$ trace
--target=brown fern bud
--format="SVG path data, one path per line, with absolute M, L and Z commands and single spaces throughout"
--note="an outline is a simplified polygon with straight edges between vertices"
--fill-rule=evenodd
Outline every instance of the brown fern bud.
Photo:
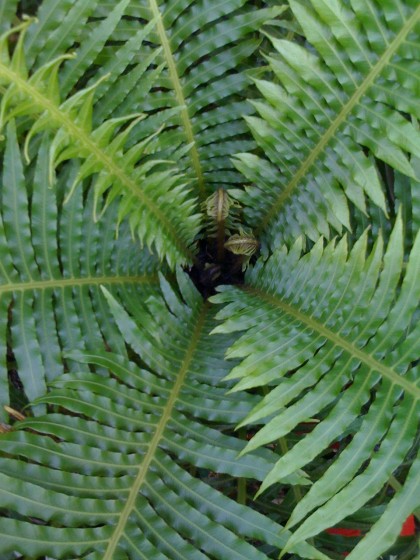
M 227 249 L 236 255 L 244 255 L 250 257 L 255 253 L 258 248 L 259 244 L 258 242 L 252 234 L 242 232 L 239 234 L 232 235 L 224 245 L 226 249 Z
M 229 210 L 232 202 L 227 192 L 223 189 L 219 188 L 216 192 L 207 199 L 205 203 L 207 215 L 213 219 L 214 221 L 219 222 L 226 220 L 229 214 Z

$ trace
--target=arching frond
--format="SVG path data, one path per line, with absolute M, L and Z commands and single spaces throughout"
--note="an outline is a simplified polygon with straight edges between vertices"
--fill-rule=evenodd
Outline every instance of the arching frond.
M 417 238 L 403 274 L 403 248 L 402 221 L 400 215 L 383 256 L 383 242 L 379 236 L 370 255 L 366 257 L 366 233 L 348 254 L 345 238 L 337 244 L 333 242 L 324 247 L 321 239 L 307 255 L 301 255 L 301 240 L 289 252 L 281 248 L 265 263 L 259 263 L 248 273 L 245 288 L 222 287 L 214 302 L 228 304 L 218 316 L 226 321 L 215 332 L 246 331 L 227 352 L 228 358 L 241 358 L 242 362 L 233 369 L 227 379 L 239 379 L 234 391 L 263 386 L 268 386 L 268 394 L 241 424 L 267 422 L 251 440 L 244 451 L 249 451 L 288 434 L 300 423 L 314 419 L 316 428 L 282 456 L 263 483 L 260 492 L 302 467 L 308 466 L 333 443 L 348 433 L 350 441 L 343 441 L 343 451 L 296 507 L 287 526 L 292 527 L 304 520 L 290 540 L 291 544 L 315 535 L 356 511 L 374 497 L 408 456 L 415 441 L 419 405 L 418 366 L 413 366 L 419 355 L 419 324 L 415 321 L 420 293 L 420 234 Z M 383 515 L 394 515 L 394 524 L 402 523 L 414 500 L 417 468 L 414 464 L 402 488 Z M 390 544 L 389 539 L 375 541 L 371 536 L 369 546 L 361 544 L 364 560 L 376 559 Z M 360 558 L 357 546 L 348 558 Z M 380 521 L 373 535 L 380 534 L 384 522 Z
M 7 87 L 0 104 L 0 128 L 8 119 L 26 116 L 36 119 L 27 136 L 25 153 L 28 158 L 28 144 L 33 136 L 46 130 L 55 132 L 49 151 L 49 178 L 52 183 L 54 171 L 59 164 L 71 158 L 82 158 L 84 162 L 75 178 L 71 190 L 83 179 L 94 176 L 92 187 L 94 191 L 94 216 L 100 215 L 114 199 L 119 198 L 118 223 L 127 218 L 133 234 L 138 236 L 141 242 L 155 248 L 160 258 L 165 258 L 172 267 L 179 264 L 192 262 L 192 245 L 199 226 L 198 215 L 194 214 L 195 200 L 189 194 L 184 178 L 170 165 L 161 161 L 148 158 L 153 135 L 129 148 L 125 145 L 131 128 L 137 124 L 136 114 L 107 120 L 92 130 L 92 116 L 95 92 L 95 85 L 81 89 L 66 99 L 62 101 L 58 76 L 60 64 L 70 56 L 62 55 L 46 63 L 28 77 L 23 46 L 26 22 L 11 59 L 8 52 L 8 37 L 12 30 L 2 36 L 0 40 L 0 83 Z M 129 126 L 121 128 L 128 120 L 132 121 Z M 175 199 L 178 205 L 173 205 Z
M 283 6 L 257 10 L 254 3 L 243 0 L 214 0 L 210 2 L 197 2 L 173 0 L 165 3 L 154 0 L 141 0 L 129 4 L 125 13 L 130 19 L 124 20 L 113 35 L 113 40 L 130 42 L 137 32 L 139 21 L 155 22 L 155 33 L 149 37 L 150 52 L 144 49 L 133 61 L 139 62 L 147 54 L 157 53 L 155 63 L 164 67 L 155 82 L 153 89 L 147 99 L 135 90 L 125 104 L 131 112 L 150 112 L 154 116 L 150 122 L 155 128 L 164 121 L 168 126 L 161 136 L 159 150 L 163 157 L 173 158 L 172 153 L 181 154 L 180 169 L 190 177 L 193 189 L 202 201 L 217 188 L 243 183 L 242 175 L 235 170 L 230 160 L 232 153 L 251 149 L 256 145 L 247 132 L 247 127 L 242 117 L 254 110 L 246 101 L 246 92 L 250 82 L 246 72 L 261 43 L 259 32 L 262 26 L 284 10 Z M 105 17 L 109 12 L 110 3 L 100 2 L 94 17 Z M 111 64 L 115 53 L 115 47 L 111 46 L 102 55 L 107 64 Z M 107 109 L 115 96 L 114 91 L 108 91 L 103 98 Z M 180 112 L 168 120 L 167 112 L 174 108 L 181 108 Z M 88 25 L 85 29 L 85 36 L 89 37 L 92 30 Z M 140 139 L 143 131 L 137 130 L 137 136 L 133 133 L 133 138 Z M 122 90 L 123 86 L 117 83 L 117 88 Z M 113 110 L 119 112 L 118 105 Z
M 68 204 L 63 206 L 63 196 L 79 171 L 76 165 L 69 166 L 66 172 L 59 175 L 55 190 L 48 188 L 49 139 L 45 136 L 39 147 L 37 157 L 30 172 L 24 167 L 17 141 L 13 120 L 7 127 L 7 137 L 0 182 L 0 384 L 0 415 L 4 418 L 3 405 L 9 404 L 8 373 L 13 382 L 16 371 L 27 397 L 31 401 L 45 393 L 46 383 L 64 372 L 64 367 L 71 367 L 63 362 L 61 355 L 62 350 L 104 347 L 104 342 L 115 351 L 125 353 L 124 341 L 114 327 L 100 288 L 104 284 L 117 296 L 122 288 L 145 298 L 153 291 L 152 285 L 156 282 L 156 263 L 145 251 L 141 253 L 131 239 L 127 227 L 122 227 L 119 240 L 115 240 L 116 209 L 114 203 L 103 221 L 95 225 L 91 219 L 93 199 L 90 195 L 84 203 L 82 188 L 78 188 Z
M 135 305 L 136 316 L 131 316 L 106 292 L 115 319 L 126 341 L 146 365 L 143 369 L 123 357 L 107 352 L 71 353 L 70 358 L 105 368 L 105 374 L 93 374 L 83 365 L 78 373 L 64 375 L 55 381 L 52 392 L 36 401 L 70 413 L 57 412 L 18 423 L 17 430 L 2 436 L 2 449 L 9 457 L 0 459 L 2 505 L 14 513 L 0 524 L 0 551 L 4 554 L 14 550 L 24 554 L 46 554 L 55 558 L 86 557 L 107 560 L 123 557 L 151 559 L 156 558 L 269 558 L 245 539 L 260 540 L 280 549 L 287 539 L 280 526 L 247 507 L 237 503 L 189 473 L 189 465 L 219 473 L 263 479 L 272 467 L 275 455 L 265 450 L 237 459 L 237 453 L 245 446 L 243 441 L 222 433 L 217 427 L 238 419 L 252 408 L 252 398 L 237 399 L 226 395 L 219 379 L 228 371 L 222 355 L 227 343 L 226 337 L 207 337 L 214 324 L 214 311 L 201 298 L 185 276 L 179 275 L 182 297 L 162 278 L 164 297 L 150 296 L 146 308 Z M 301 557 L 327 558 L 304 542 L 295 548 Z M 295 483 L 302 477 L 294 475 Z
M 420 9 L 416 0 L 383 2 L 373 1 L 312 0 L 304 4 L 290 0 L 290 6 L 310 46 L 271 37 L 274 53 L 266 59 L 273 79 L 257 80 L 256 84 L 264 99 L 253 103 L 260 116 L 247 118 L 251 130 L 264 155 L 239 154 L 236 159 L 237 167 L 251 183 L 245 194 L 238 191 L 238 198 L 246 204 L 248 220 L 259 236 L 263 233 L 271 247 L 278 247 L 281 242 L 292 242 L 303 233 L 316 242 L 320 234 L 328 237 L 330 226 L 340 233 L 343 226 L 350 230 L 349 201 L 362 213 L 366 211 L 366 197 L 384 213 L 388 211 L 375 158 L 390 165 L 393 169 L 413 179 L 416 173 L 409 156 L 419 156 L 420 135 L 411 120 L 420 117 L 418 98 L 420 79 L 417 69 Z

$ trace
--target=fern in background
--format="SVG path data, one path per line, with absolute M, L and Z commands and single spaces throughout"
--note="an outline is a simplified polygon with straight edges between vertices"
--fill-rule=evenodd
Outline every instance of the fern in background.
M 284 558 L 339 559 L 415 558 L 417 551 L 414 537 L 398 537 L 404 520 L 419 511 L 418 405 L 420 217 L 419 58 L 420 9 L 414 0 L 253 1 L 131 0 L 0 0 L 0 354 L 0 497 L 0 552 L 5 560 L 16 558 Z M 228 252 L 232 239 L 246 238 L 261 252 L 246 257 Z M 358 538 L 335 536 L 333 526 L 358 530 Z

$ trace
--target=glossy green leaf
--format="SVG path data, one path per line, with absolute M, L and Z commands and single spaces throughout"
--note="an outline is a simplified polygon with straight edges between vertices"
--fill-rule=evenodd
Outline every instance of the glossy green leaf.
M 114 332 L 107 340 L 115 349 L 124 350 L 121 338 L 111 327 L 112 320 L 99 286 L 104 285 L 117 295 L 121 286 L 127 283 L 146 298 L 150 295 L 154 280 L 153 261 L 148 255 L 139 253 L 126 228 L 122 228 L 119 239 L 115 240 L 116 207 L 110 208 L 109 216 L 93 231 L 91 218 L 93 201 L 90 195 L 84 203 L 80 187 L 67 205 L 62 205 L 62 195 L 77 173 L 77 166 L 72 166 L 69 175 L 58 178 L 55 190 L 49 188 L 48 180 L 49 144 L 48 137 L 43 138 L 31 174 L 24 166 L 16 136 L 15 126 L 13 122 L 8 124 L 1 185 L 2 218 L 0 230 L 2 258 L 0 288 L 0 296 L 2 304 L 0 344 L 1 352 L 1 384 L 6 389 L 1 392 L 2 414 L 5 419 L 3 405 L 9 404 L 9 392 L 7 388 L 7 370 L 14 369 L 10 359 L 13 354 L 26 397 L 32 400 L 44 394 L 47 380 L 51 380 L 64 372 L 61 354 L 63 349 L 103 347 L 102 333 Z M 104 242 L 99 251 L 99 240 Z
M 28 558 L 121 559 L 337 558 L 345 552 L 357 560 L 415 556 L 415 536 L 397 537 L 404 519 L 419 512 L 416 424 L 418 416 L 419 286 L 419 8 L 415 0 L 262 0 L 13 0 L 0 2 L 0 559 Z M 252 242 L 245 259 L 223 249 L 240 234 Z M 198 293 L 213 294 L 215 277 L 223 284 L 214 300 L 226 305 L 217 309 Z M 361 536 L 345 537 L 327 529 L 356 528 Z M 243 280 L 240 265 L 249 267 Z
M 3 506 L 24 517 L 14 525 L 7 523 L 8 536 L 15 532 L 14 547 L 23 554 L 36 549 L 60 559 L 71 551 L 83 555 L 93 551 L 97 557 L 114 559 L 126 553 L 135 557 L 137 551 L 152 546 L 149 557 L 172 557 L 171 548 L 174 544 L 183 555 L 205 558 L 268 558 L 244 539 L 261 539 L 281 549 L 287 538 L 280 526 L 247 507 L 241 506 L 191 475 L 185 465 L 236 476 L 263 479 L 274 465 L 274 453 L 260 451 L 238 460 L 237 454 L 244 446 L 244 442 L 208 426 L 209 422 L 227 423 L 242 416 L 252 407 L 253 397 L 238 400 L 226 394 L 220 382 L 227 369 L 223 356 L 228 341 L 223 337 L 209 337 L 208 333 L 215 325 L 214 312 L 191 286 L 185 301 L 162 279 L 164 297 L 150 296 L 145 307 L 131 317 L 106 290 L 106 296 L 117 324 L 126 341 L 145 363 L 148 369 L 141 369 L 133 362 L 109 352 L 84 352 L 67 355 L 70 359 L 104 368 L 105 374 L 91 373 L 82 365 L 79 372 L 57 378 L 50 393 L 38 399 L 35 404 L 47 404 L 73 414 L 53 413 L 21 422 L 18 430 L 2 437 L 2 449 L 10 456 L 0 461 L 4 474 L 0 476 L 0 484 Z M 295 548 L 302 557 L 326 558 L 307 544 Z M 11 550 L 11 538 L 1 538 L 0 548 L 3 554 Z M 15 461 L 21 465 L 17 479 L 11 475 L 10 468 Z M 42 524 L 25 528 L 32 518 L 43 519 Z M 26 535 L 25 539 L 18 538 L 22 530 Z M 92 527 L 96 527 L 93 545 Z
M 211 301 L 227 304 L 218 316 L 226 322 L 214 329 L 218 333 L 244 332 L 227 352 L 227 358 L 241 358 L 241 363 L 233 368 L 226 379 L 239 379 L 233 391 L 266 385 L 269 393 L 241 424 L 265 422 L 243 451 L 251 451 L 291 433 L 299 424 L 315 419 L 315 428 L 279 459 L 261 486 L 259 493 L 299 469 L 309 465 L 332 444 L 348 432 L 352 436 L 342 452 L 295 508 L 287 527 L 292 527 L 306 518 L 290 539 L 290 545 L 315 535 L 356 511 L 377 494 L 395 471 L 404 461 L 415 442 L 419 401 L 418 370 L 415 361 L 420 349 L 418 324 L 415 319 L 420 295 L 419 268 L 420 238 L 418 234 L 404 274 L 402 270 L 403 244 L 401 215 L 399 217 L 384 255 L 380 238 L 367 256 L 365 234 L 349 252 L 345 242 L 325 244 L 319 241 L 308 254 L 301 254 L 301 242 L 288 251 L 281 248 L 265 262 L 260 262 L 248 273 L 245 288 L 223 286 Z M 399 517 L 394 521 L 402 523 L 405 518 Z M 411 491 L 416 491 L 412 480 Z
M 264 155 L 246 153 L 235 156 L 236 165 L 252 185 L 244 191 L 236 194 L 247 206 L 248 221 L 273 249 L 283 242 L 293 242 L 301 233 L 316 241 L 320 234 L 329 237 L 331 228 L 341 233 L 344 227 L 351 230 L 349 202 L 365 214 L 367 199 L 387 214 L 384 189 L 375 158 L 413 179 L 416 174 L 410 158 L 419 155 L 420 138 L 418 128 L 403 113 L 419 117 L 418 93 L 420 84 L 415 60 L 418 55 L 418 26 L 420 19 L 420 10 L 416 1 L 379 3 L 371 1 L 312 0 L 306 3 L 290 0 L 290 6 L 311 49 L 296 42 L 270 36 L 274 51 L 267 59 L 269 69 L 274 80 L 258 79 L 255 83 L 263 98 L 253 103 L 259 115 L 247 118 L 250 129 Z
M 22 33 L 21 38 L 9 64 L 0 63 L 0 79 L 9 85 L 3 96 L 0 108 L 0 120 L 3 124 L 13 117 L 29 116 L 35 120 L 27 136 L 25 151 L 29 159 L 29 141 L 42 131 L 54 131 L 54 137 L 50 148 L 49 181 L 53 184 L 56 166 L 71 158 L 82 158 L 84 163 L 70 188 L 69 197 L 80 181 L 94 175 L 95 179 L 92 185 L 95 195 L 94 213 L 96 218 L 105 211 L 109 204 L 116 198 L 120 199 L 118 224 L 127 218 L 133 235 L 149 247 L 154 247 L 161 259 L 165 258 L 173 268 L 176 263 L 191 262 L 193 257 L 193 242 L 198 230 L 199 218 L 194 212 L 195 200 L 187 197 L 190 192 L 185 179 L 169 162 L 147 160 L 152 151 L 149 141 L 144 141 L 129 149 L 125 146 L 130 129 L 137 124 L 139 115 L 131 115 L 103 122 L 98 128 L 92 130 L 92 118 L 96 86 L 105 76 L 91 86 L 80 90 L 66 99 L 60 99 L 58 74 L 60 64 L 70 56 L 62 55 L 40 67 L 28 77 L 24 61 Z M 99 48 L 94 39 L 90 49 L 86 46 L 86 61 L 82 52 L 79 58 L 80 70 L 73 69 L 72 76 L 82 73 L 93 59 L 92 49 Z M 104 23 L 105 28 L 115 26 L 115 18 L 120 18 L 126 5 L 125 0 Z M 4 56 L 8 56 L 8 46 L 5 35 L 2 41 Z M 173 211 L 171 203 L 174 197 L 178 199 L 179 206 Z M 128 120 L 132 121 L 130 125 L 120 129 Z

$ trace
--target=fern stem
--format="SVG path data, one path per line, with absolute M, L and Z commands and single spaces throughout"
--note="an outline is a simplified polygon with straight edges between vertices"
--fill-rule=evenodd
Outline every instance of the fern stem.
M 25 282 L 4 284 L 0 286 L 0 295 L 7 293 L 20 292 L 38 290 L 59 289 L 69 287 L 84 286 L 118 284 L 155 284 L 157 280 L 157 274 L 149 274 L 151 275 L 127 276 L 87 276 L 83 278 L 63 278 L 43 280 L 36 280 Z
M 200 199 L 203 200 L 205 195 L 205 183 L 198 151 L 196 145 L 195 138 L 190 117 L 188 111 L 184 94 L 175 61 L 164 25 L 161 13 L 156 0 L 149 0 L 149 4 L 156 22 L 157 30 L 163 49 L 165 57 L 177 100 L 179 104 L 182 108 L 181 113 L 181 118 L 187 141 L 191 146 L 190 155 L 192 163 L 196 176 Z
M 287 443 L 287 439 L 284 437 L 277 439 L 277 446 L 280 451 L 281 451 L 281 455 L 285 455 L 289 450 L 288 444 Z M 302 498 L 303 498 L 303 496 L 299 487 L 294 485 L 293 484 L 292 491 L 294 496 L 297 504 Z M 268 386 L 264 386 L 263 388 L 263 392 L 264 396 L 267 396 L 269 392 Z
M 238 479 L 237 498 L 237 502 L 242 505 L 246 505 L 247 499 L 247 487 L 246 482 L 247 484 L 247 479 L 245 478 L 240 478 Z
M 135 507 L 136 502 L 140 489 L 146 481 L 147 474 L 152 464 L 166 427 L 172 416 L 173 411 L 196 351 L 199 340 L 202 335 L 202 331 L 209 308 L 208 304 L 204 304 L 192 320 L 194 321 L 194 334 L 186 350 L 177 375 L 176 380 L 171 392 L 168 400 L 164 408 L 159 422 L 148 446 L 148 450 L 139 462 L 137 475 L 124 506 L 120 513 L 119 520 L 109 541 L 107 549 L 102 560 L 112 560 L 118 544 L 123 534 L 130 515 Z
M 289 450 L 289 449 L 286 438 L 283 437 L 278 439 L 278 447 L 280 450 L 282 455 L 285 455 Z M 292 490 L 295 499 L 297 503 L 302 500 L 303 496 L 299 486 L 297 486 L 293 485 Z
M 218 221 L 217 228 L 217 259 L 218 263 L 222 264 L 224 260 L 225 250 L 224 244 L 225 242 L 225 219 L 220 219 L 222 220 Z
M 247 479 L 242 477 L 238 478 L 237 485 L 237 502 L 242 505 L 246 505 L 247 499 Z M 245 440 L 246 440 L 246 430 L 243 428 L 239 430 L 239 435 L 240 439 Z
M 257 288 L 250 286 L 241 288 L 245 291 L 281 310 L 310 328 L 321 336 L 332 342 L 336 346 L 341 348 L 354 358 L 358 359 L 362 363 L 366 364 L 370 371 L 377 371 L 392 383 L 403 388 L 409 394 L 418 399 L 420 398 L 420 389 L 411 381 L 395 372 L 392 368 L 379 361 L 372 355 L 337 333 L 328 328 L 323 324 L 299 309 L 274 296 L 265 294 Z

